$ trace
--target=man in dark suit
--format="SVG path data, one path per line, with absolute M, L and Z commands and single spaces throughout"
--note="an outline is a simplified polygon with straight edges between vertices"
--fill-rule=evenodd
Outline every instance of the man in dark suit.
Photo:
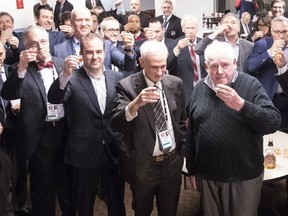
M 53 80 L 57 78 L 59 73 L 62 71 L 64 62 L 62 59 L 51 57 L 49 50 L 49 43 L 47 31 L 43 28 L 39 26 L 30 26 L 24 30 L 22 34 L 23 38 L 23 43 L 26 49 L 20 53 L 20 60 L 18 64 L 12 67 L 10 75 L 3 85 L 1 96 L 6 100 L 21 99 L 21 110 L 19 114 L 18 133 L 20 142 L 17 145 L 17 150 L 29 161 L 30 181 L 30 193 L 34 215 L 51 216 L 55 215 L 55 178 L 54 171 L 56 155 L 61 144 L 64 126 L 63 118 L 64 113 L 62 104 L 48 104 L 46 95 Z
M 152 17 L 143 11 L 140 10 L 141 5 L 141 1 L 139 0 L 130 0 L 130 11 L 122 14 L 116 14 L 117 10 L 117 6 L 118 7 L 123 4 L 122 1 L 117 0 L 113 6 L 112 7 L 111 11 L 117 19 L 122 25 L 122 26 L 126 25 L 128 21 L 128 17 L 130 13 L 135 13 L 139 15 L 141 23 L 141 27 L 144 28 L 148 26 L 149 22 L 149 21 Z
M 19 55 L 22 50 L 23 50 L 23 46 L 21 36 L 13 30 L 14 28 L 14 19 L 9 13 L 5 12 L 0 12 L 0 24 L 1 22 L 0 29 L 0 40 L 4 45 L 6 49 L 6 53 L 5 64 L 11 65 L 19 61 Z
M 74 29 L 74 36 L 70 38 L 66 41 L 54 47 L 54 55 L 63 59 L 70 55 L 80 55 L 80 44 L 79 42 L 82 37 L 90 32 L 91 26 L 92 24 L 90 11 L 85 7 L 76 8 L 72 11 L 71 18 L 71 24 Z M 134 43 L 134 39 L 132 33 L 127 33 L 123 39 L 125 51 L 125 54 L 122 53 L 113 46 L 110 41 L 105 40 L 105 58 L 104 63 L 105 67 L 111 69 L 111 63 L 123 70 L 130 71 L 136 71 L 137 66 L 136 61 L 136 56 L 132 48 Z M 75 21 L 81 19 L 90 20 L 82 24 Z
M 281 51 L 277 53 L 273 59 L 273 60 L 276 65 L 278 69 L 277 74 L 276 72 L 275 77 L 279 83 L 284 93 L 285 92 L 288 96 L 288 69 L 287 60 L 283 51 Z
M 181 183 L 181 174 L 183 159 L 180 152 L 186 128 L 185 123 L 186 118 L 183 83 L 179 78 L 166 74 L 166 60 L 168 55 L 168 51 L 164 44 L 157 41 L 145 41 L 140 49 L 141 54 L 140 62 L 143 70 L 124 79 L 119 82 L 116 88 L 117 92 L 116 105 L 111 123 L 111 126 L 116 130 L 124 133 L 124 138 L 120 148 L 120 165 L 126 179 L 129 183 L 132 189 L 133 199 L 132 206 L 136 215 L 150 215 L 152 211 L 154 196 L 156 196 L 156 200 L 159 216 L 176 216 Z M 159 122 L 163 123 L 164 129 L 160 126 Z
M 35 14 L 35 19 L 36 25 L 43 26 L 41 27 L 45 28 L 49 36 L 49 43 L 50 47 L 49 47 L 51 55 L 54 55 L 54 46 L 63 42 L 66 41 L 66 34 L 60 31 L 52 31 L 53 23 L 54 25 L 53 16 L 53 9 L 48 5 L 42 5 L 38 7 Z
M 197 37 L 196 36 L 198 28 L 198 22 L 196 18 L 192 15 L 184 15 L 181 21 L 181 26 L 185 36 L 180 38 L 179 39 L 172 53 L 173 55 L 173 59 L 171 64 L 169 64 L 173 66 L 169 69 L 170 74 L 174 75 L 182 79 L 184 88 L 185 98 L 185 104 L 187 109 L 188 107 L 194 87 L 198 80 L 202 78 L 206 77 L 207 73 L 205 69 L 204 60 L 204 55 L 197 55 L 194 51 L 195 57 L 191 56 L 191 53 L 195 47 L 199 42 L 202 39 Z
M 101 6 L 104 10 L 104 7 L 101 1 L 102 0 L 86 0 L 85 2 L 85 6 L 90 10 L 97 6 Z
M 122 74 L 105 68 L 103 64 L 105 55 L 103 40 L 97 34 L 90 33 L 82 37 L 81 42 L 81 52 L 83 55 L 83 67 L 74 72 L 75 68 L 79 65 L 79 56 L 68 56 L 65 62 L 65 68 L 62 75 L 53 83 L 49 91 L 48 98 L 51 103 L 64 103 L 65 107 L 69 108 L 69 114 L 66 116 L 68 124 L 69 130 L 65 152 L 64 161 L 68 166 L 71 171 L 72 191 L 75 210 L 80 215 L 93 216 L 93 208 L 100 176 L 105 172 L 109 172 L 110 176 L 105 183 L 107 184 L 108 200 L 108 211 L 109 215 L 125 215 L 125 209 L 115 209 L 111 202 L 109 195 L 119 196 L 114 191 L 117 180 L 111 174 L 110 167 L 114 159 L 114 153 L 118 151 L 120 137 L 115 134 L 109 126 L 114 106 L 114 100 L 116 96 L 115 86 L 119 80 L 123 78 Z
M 161 8 L 163 13 L 164 14 L 157 17 L 156 18 L 160 20 L 164 27 L 165 31 L 165 37 L 173 39 L 176 39 L 184 35 L 181 27 L 181 19 L 173 14 L 173 4 L 171 0 L 163 0 Z
M 48 6 L 50 5 L 46 2 L 49 0 L 39 0 L 41 1 L 33 6 L 33 10 L 34 16 L 35 16 L 37 8 L 42 5 L 48 5 Z
M 247 68 L 249 73 L 254 76 L 260 81 L 264 88 L 269 98 L 273 101 L 274 105 L 278 108 L 281 114 L 281 125 L 280 129 L 288 133 L 288 96 L 284 93 L 275 77 L 275 73 L 277 69 L 273 59 L 279 51 L 287 52 L 288 28 L 288 19 L 282 16 L 273 18 L 271 25 L 271 31 L 272 37 L 264 38 L 256 42 L 254 46 L 251 54 L 248 58 L 247 63 Z
M 241 38 L 247 39 L 247 37 L 253 30 L 253 22 L 252 22 L 250 14 L 247 12 L 243 12 L 240 20 L 240 31 L 239 33 Z
M 66 11 L 70 11 L 70 13 L 73 9 L 74 8 L 72 4 L 67 0 L 57 0 L 54 10 L 54 17 L 55 29 L 59 29 L 60 31 L 59 27 L 62 13 Z

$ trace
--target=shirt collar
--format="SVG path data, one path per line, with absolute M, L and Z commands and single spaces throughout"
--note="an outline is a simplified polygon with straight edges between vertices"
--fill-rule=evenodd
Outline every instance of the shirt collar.
M 84 64 L 83 67 L 84 68 L 86 72 L 89 77 L 89 78 L 97 80 L 103 79 L 105 77 L 106 69 L 104 65 L 102 67 L 103 72 L 101 76 L 97 78 L 94 77 L 93 73 L 90 72 L 85 66 Z
M 156 85 L 161 89 L 162 89 L 162 85 L 161 81 L 159 81 L 156 83 L 153 82 L 146 76 L 145 71 L 143 68 L 143 74 L 148 87 L 154 87 L 152 86 Z

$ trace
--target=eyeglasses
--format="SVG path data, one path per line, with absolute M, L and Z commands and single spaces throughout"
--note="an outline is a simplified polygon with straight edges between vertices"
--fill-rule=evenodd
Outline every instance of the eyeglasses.
M 104 29 L 110 33 L 115 33 L 113 32 L 119 33 L 120 31 L 120 29 L 115 29 L 112 28 L 108 29 Z
M 282 33 L 282 35 L 286 35 L 288 32 L 287 30 L 280 31 L 276 30 L 277 31 L 273 30 L 273 33 L 276 35 L 280 36 Z

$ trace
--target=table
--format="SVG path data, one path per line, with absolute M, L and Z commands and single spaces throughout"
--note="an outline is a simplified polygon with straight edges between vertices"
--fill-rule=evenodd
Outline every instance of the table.
M 283 150 L 284 148 L 288 148 L 288 134 L 284 133 L 280 131 L 276 131 L 276 132 L 272 134 L 266 135 L 263 138 L 263 151 L 264 149 L 264 152 L 268 145 L 268 139 L 272 137 L 273 141 L 274 148 L 280 148 L 281 150 L 281 155 L 277 155 L 276 158 L 276 168 L 274 169 L 265 169 L 264 174 L 264 181 L 275 181 L 283 179 L 286 179 L 286 188 L 288 188 L 288 158 L 284 158 L 283 155 Z M 185 176 L 188 176 L 188 172 L 186 168 L 186 161 L 184 157 L 183 169 L 182 167 L 182 173 L 184 176 L 184 187 L 186 190 L 186 180 Z M 288 189 L 287 191 L 287 203 L 288 201 Z

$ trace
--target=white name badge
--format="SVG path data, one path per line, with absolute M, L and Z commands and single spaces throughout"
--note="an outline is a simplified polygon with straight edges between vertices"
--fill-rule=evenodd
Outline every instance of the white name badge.
M 64 105 L 62 104 L 53 104 L 47 103 L 47 121 L 53 121 L 58 120 L 64 117 Z
M 171 147 L 172 145 L 172 140 L 169 129 L 158 133 L 160 141 L 160 145 L 161 144 L 163 149 L 166 149 Z

